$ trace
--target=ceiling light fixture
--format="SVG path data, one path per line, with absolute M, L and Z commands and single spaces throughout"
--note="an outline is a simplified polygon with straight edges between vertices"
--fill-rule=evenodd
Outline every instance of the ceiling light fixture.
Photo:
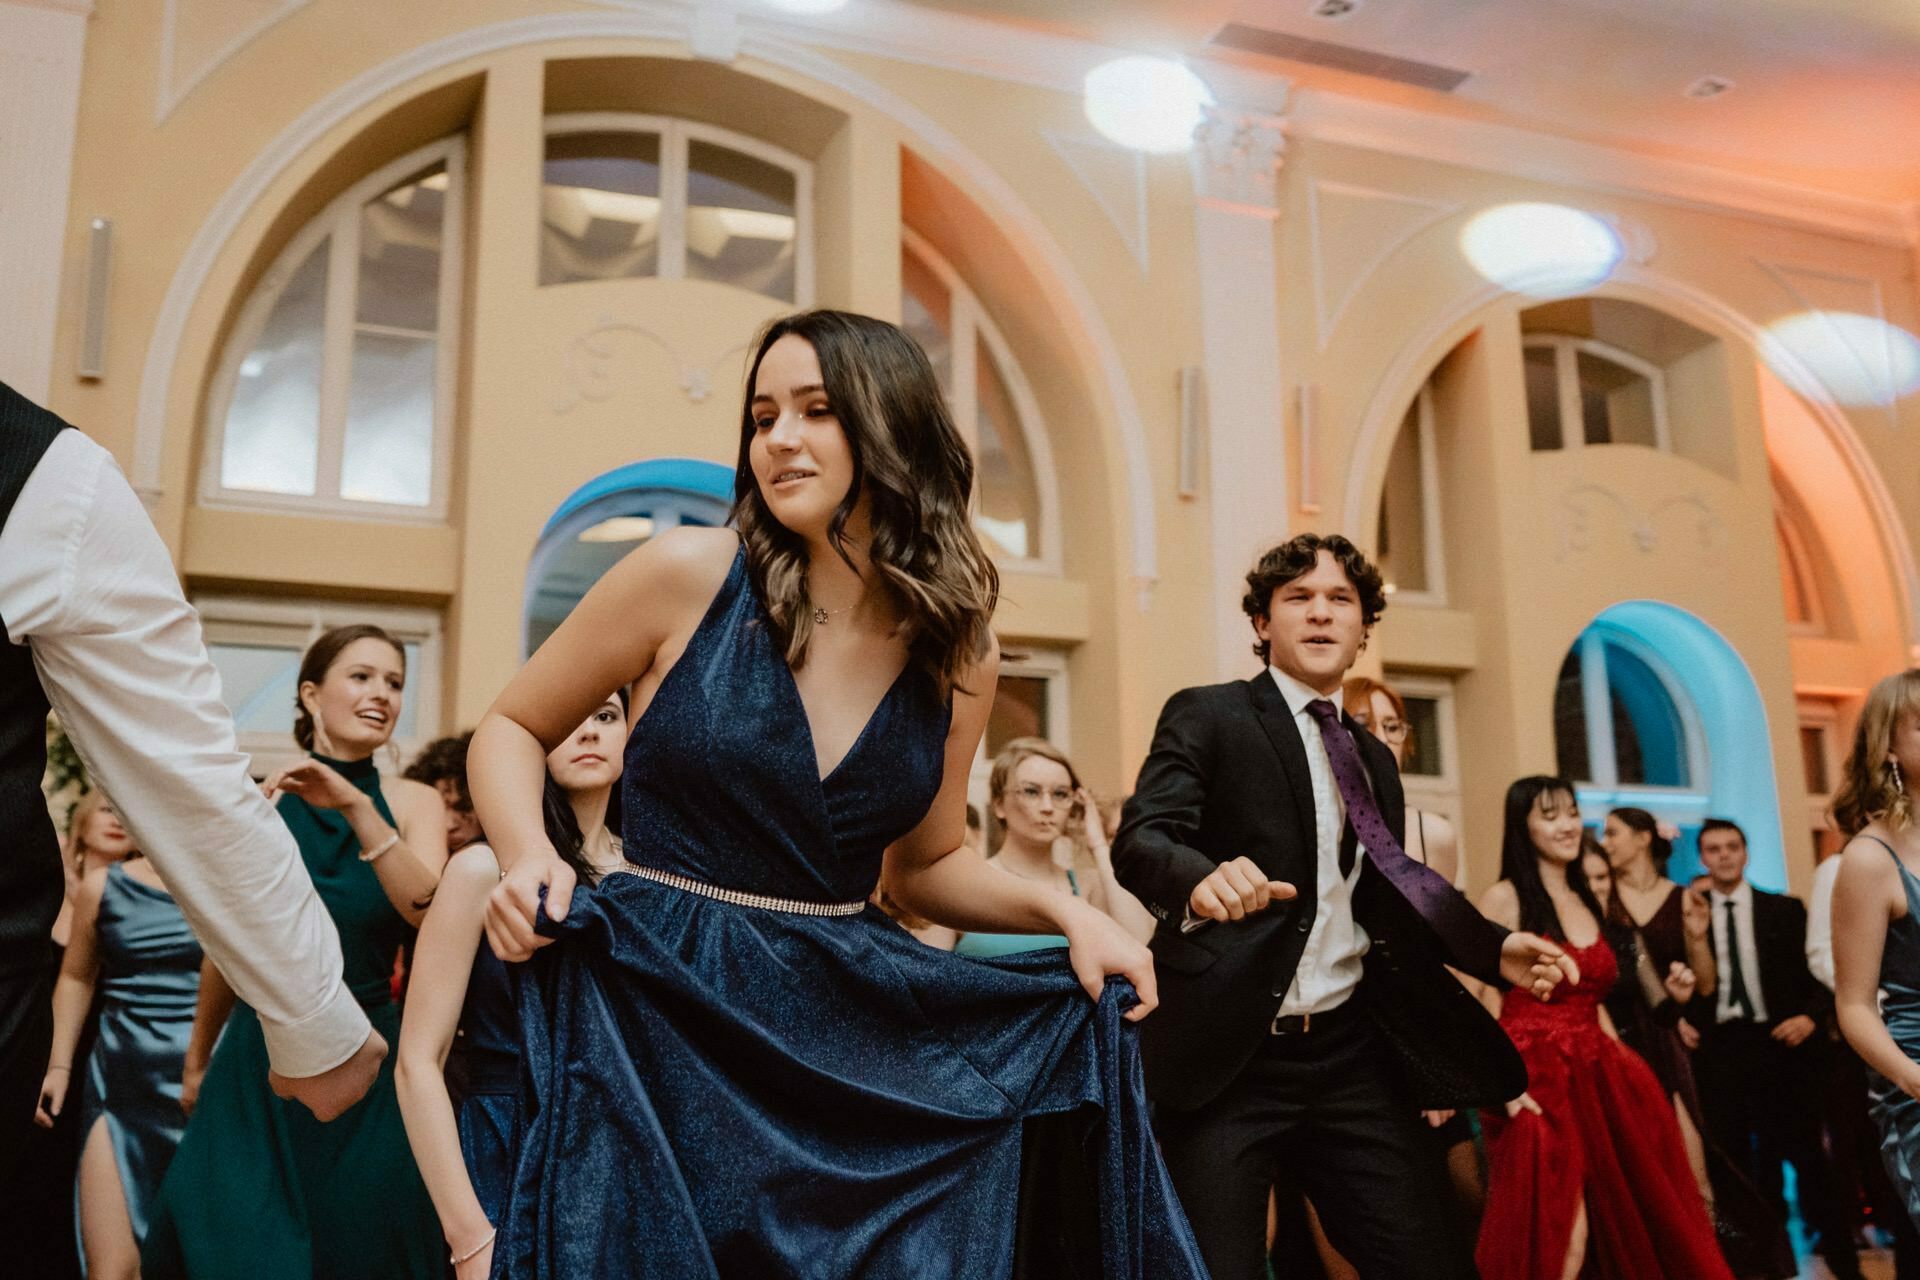
M 1526 202 L 1496 206 L 1472 217 L 1459 235 L 1462 252 L 1479 275 L 1515 293 L 1542 298 L 1563 297 L 1583 292 L 1608 279 L 1625 255 L 1624 243 L 1611 224 L 1589 212 L 1558 204 Z
M 823 14 L 836 11 L 846 6 L 849 0 L 765 0 L 771 7 L 793 13 L 812 15 Z
M 1360 0 L 1316 0 L 1311 9 L 1312 16 L 1330 20 L 1340 20 L 1349 16 L 1360 7 Z
M 1794 390 L 1814 400 L 1829 399 L 1850 407 L 1886 407 L 1920 390 L 1920 338 L 1897 326 L 1873 316 L 1837 311 L 1811 310 L 1792 314 L 1767 326 L 1761 348 L 1768 365 Z
M 1204 81 L 1183 64 L 1169 58 L 1131 54 L 1105 63 L 1091 70 L 1085 78 L 1084 107 L 1088 119 L 1102 135 L 1123 146 L 1148 153 L 1174 153 L 1190 149 L 1213 95 Z
M 1723 77 L 1713 76 L 1703 76 L 1688 85 L 1684 91 L 1686 97 L 1697 100 L 1706 100 L 1723 95 L 1735 87 L 1734 82 Z

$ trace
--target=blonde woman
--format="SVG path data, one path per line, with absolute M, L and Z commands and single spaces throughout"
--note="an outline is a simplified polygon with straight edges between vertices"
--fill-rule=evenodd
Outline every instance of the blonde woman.
M 994 759 L 989 780 L 989 802 L 1001 833 L 1001 844 L 990 854 L 989 865 L 1018 878 L 1088 901 L 1143 941 L 1151 936 L 1155 920 L 1136 898 L 1119 885 L 1114 875 L 1106 826 L 1096 801 L 1083 785 L 1065 753 L 1042 738 L 1029 737 L 1011 740 Z M 953 950 L 965 956 L 986 957 L 1067 945 L 1063 936 L 983 932 L 963 933 Z M 1056 841 L 1069 838 L 1076 851 L 1084 848 L 1091 868 L 1062 865 L 1055 857 Z
M 1392 751 L 1397 765 L 1404 771 L 1414 747 L 1413 729 L 1404 699 L 1390 684 L 1361 675 L 1347 679 L 1342 688 L 1343 709 Z M 1409 800 L 1405 820 L 1407 855 L 1433 868 L 1450 883 L 1459 884 L 1458 835 L 1447 817 L 1420 809 Z
M 1869 1067 L 1874 1117 L 1881 1130 L 1883 1161 L 1910 1215 L 1920 1221 L 1920 830 L 1914 822 L 1914 790 L 1920 787 L 1920 670 L 1909 670 L 1883 679 L 1873 688 L 1861 714 L 1833 807 L 1834 821 L 1849 838 L 1834 891 L 1832 912 L 1837 1016 L 1842 1034 Z

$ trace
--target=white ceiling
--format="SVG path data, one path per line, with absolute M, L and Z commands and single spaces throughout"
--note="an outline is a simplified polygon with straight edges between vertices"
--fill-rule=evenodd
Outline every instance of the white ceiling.
M 1263 64 L 1304 86 L 1402 102 L 1680 157 L 1878 200 L 1920 200 L 1920 0 L 1360 0 L 1356 12 L 1334 21 L 1312 15 L 1313 0 L 913 0 L 920 4 L 1187 58 L 1204 73 L 1206 58 Z M 1210 37 L 1229 21 L 1451 67 L 1471 74 L 1456 91 L 1445 95 L 1292 62 L 1257 58 L 1209 46 Z M 1702 75 L 1731 79 L 1734 90 L 1710 101 L 1689 100 L 1682 91 Z

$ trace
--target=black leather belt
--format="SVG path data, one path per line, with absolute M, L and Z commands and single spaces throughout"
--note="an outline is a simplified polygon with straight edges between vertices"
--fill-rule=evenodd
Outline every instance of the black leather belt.
M 1270 1026 L 1270 1033 L 1275 1036 L 1289 1036 L 1310 1035 L 1330 1031 L 1350 1020 L 1357 1010 L 1357 1000 L 1350 997 L 1344 1004 L 1323 1012 L 1293 1015 L 1275 1015 Z

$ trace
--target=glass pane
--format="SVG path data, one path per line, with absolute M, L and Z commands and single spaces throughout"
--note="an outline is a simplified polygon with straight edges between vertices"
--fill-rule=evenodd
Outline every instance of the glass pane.
M 1401 770 L 1403 774 L 1430 777 L 1440 777 L 1445 773 L 1439 727 L 1439 702 L 1436 698 L 1417 696 L 1402 696 L 1406 706 L 1409 735 L 1406 747 L 1406 760 Z
M 1557 353 L 1553 347 L 1528 346 L 1523 349 L 1523 358 L 1530 447 L 1535 451 L 1555 450 L 1562 447 L 1563 441 L 1558 394 Z
M 415 337 L 360 331 L 355 334 L 341 476 L 341 496 L 346 499 L 424 507 L 431 502 L 437 341 L 431 337 Z
M 1009 556 L 1024 558 L 1039 557 L 1039 499 L 1019 417 L 1006 381 L 985 340 L 976 340 L 979 502 L 974 522 L 983 534 Z
M 985 753 L 989 762 L 1012 740 L 1023 737 L 1047 737 L 1049 730 L 1047 707 L 1047 678 L 1043 676 L 1003 674 L 999 681 L 985 736 Z
M 1390 456 L 1381 505 L 1376 549 L 1380 568 L 1390 590 L 1424 591 L 1429 589 L 1425 517 L 1425 498 L 1419 452 L 1418 403 L 1417 399 L 1399 429 Z
M 547 139 L 543 174 L 540 284 L 547 285 L 577 281 L 645 277 L 657 274 L 661 202 L 660 139 L 657 134 L 629 132 L 555 134 Z
M 951 301 L 948 291 L 931 269 L 917 256 L 903 247 L 902 256 L 903 303 L 903 328 L 925 350 L 944 392 L 952 398 Z
M 695 140 L 689 143 L 686 277 L 726 283 L 784 301 L 793 301 L 796 240 L 796 177 L 790 170 L 712 143 Z
M 1638 444 L 1650 447 L 1657 446 L 1652 382 L 1629 368 L 1584 351 L 1576 352 L 1584 437 L 1587 444 Z
M 1558 775 L 1576 781 L 1591 781 L 1592 775 L 1587 739 L 1580 653 L 1577 642 L 1564 661 L 1556 682 L 1553 704 L 1554 729 Z
M 445 168 L 438 168 L 367 203 L 362 209 L 356 320 L 358 324 L 429 334 L 438 330 L 439 288 L 447 182 Z
M 1619 783 L 1677 787 L 1690 786 L 1690 772 L 1684 722 L 1666 685 L 1643 660 L 1625 650 L 1609 643 L 1606 647 L 1606 673 L 1613 713 Z
M 221 485 L 228 489 L 302 495 L 315 493 L 322 356 L 330 240 L 323 239 L 291 276 L 273 305 L 259 338 L 239 364 L 224 430 L 221 463 Z
M 1831 788 L 1829 766 L 1826 751 L 1826 733 L 1824 727 L 1816 725 L 1802 725 L 1800 729 L 1800 744 L 1803 760 L 1805 788 L 1810 797 L 1819 797 L 1827 795 Z

